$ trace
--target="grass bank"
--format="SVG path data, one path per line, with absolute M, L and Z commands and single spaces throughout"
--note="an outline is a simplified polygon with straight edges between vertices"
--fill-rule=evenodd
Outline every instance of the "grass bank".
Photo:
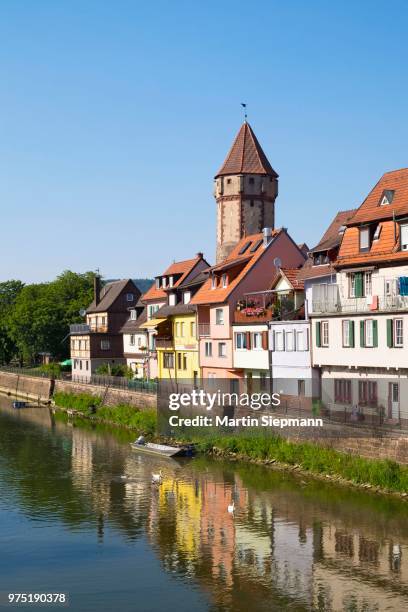
M 54 394 L 54 398 L 55 405 L 59 408 L 73 410 L 80 415 L 84 417 L 100 423 L 105 423 L 125 427 L 148 436 L 153 437 L 156 432 L 156 410 L 141 410 L 131 405 L 122 403 L 115 406 L 101 406 L 102 399 L 86 394 L 59 393 Z
M 266 464 L 275 462 L 283 466 L 295 467 L 312 475 L 324 476 L 354 484 L 369 486 L 380 490 L 401 493 L 408 493 L 408 467 L 389 460 L 372 460 L 334 450 L 310 443 L 294 443 L 279 437 L 250 431 L 241 435 L 224 434 L 217 431 L 199 435 L 192 432 L 188 438 L 180 439 L 179 442 L 194 442 L 201 453 L 218 455 L 261 462 Z M 122 404 L 115 406 L 101 406 L 101 399 L 87 394 L 55 393 L 54 398 L 56 406 L 65 409 L 72 409 L 84 417 L 96 422 L 120 426 L 142 433 L 152 439 L 156 439 L 156 412 L 152 410 L 139 410 L 133 406 Z

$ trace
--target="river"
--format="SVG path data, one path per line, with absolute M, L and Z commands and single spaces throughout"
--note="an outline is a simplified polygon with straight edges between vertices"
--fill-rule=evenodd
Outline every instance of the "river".
M 377 611 L 408 609 L 408 505 L 402 501 L 348 489 L 256 465 L 207 459 L 165 460 L 140 456 L 129 447 L 129 433 L 82 423 L 68 423 L 60 416 L 54 417 L 47 408 L 13 409 L 8 398 L 0 397 L 0 592 L 69 593 L 69 609 L 81 612 L 99 611 L 226 611 L 237 612 L 322 610 Z M 151 472 L 164 471 L 162 486 L 151 485 Z M 235 514 L 230 514 L 226 508 L 235 499 Z M 19 605 L 20 610 L 39 608 Z

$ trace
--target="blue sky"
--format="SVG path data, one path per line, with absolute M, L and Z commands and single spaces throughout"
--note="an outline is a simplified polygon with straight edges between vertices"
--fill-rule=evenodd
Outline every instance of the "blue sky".
M 280 192 L 276 206 L 276 226 L 287 226 L 295 240 L 314 245 L 338 209 L 357 207 L 384 171 L 408 166 L 407 3 L 402 1 L 376 2 L 233 1 L 175 2 L 2 0 L 0 10 L 0 280 L 19 278 L 26 282 L 50 280 L 66 268 L 81 272 L 99 267 L 105 277 L 153 277 L 174 260 L 189 258 L 201 250 L 213 262 L 215 246 L 215 204 L 212 194 L 214 176 L 242 122 L 240 101 L 248 102 L 249 120 L 280 179 Z

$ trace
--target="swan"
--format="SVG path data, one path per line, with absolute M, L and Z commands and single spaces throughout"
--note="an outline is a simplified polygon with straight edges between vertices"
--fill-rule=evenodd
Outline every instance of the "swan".
M 160 473 L 152 473 L 152 483 L 157 484 L 161 484 L 163 475 L 162 472 L 161 468 L 159 472 Z
M 228 513 L 233 514 L 235 509 L 235 503 L 233 500 L 232 504 L 228 505 Z

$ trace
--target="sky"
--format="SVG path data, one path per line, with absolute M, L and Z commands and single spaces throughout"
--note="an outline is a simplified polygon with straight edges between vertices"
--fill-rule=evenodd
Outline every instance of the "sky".
M 296 241 L 315 245 L 337 211 L 357 207 L 385 171 L 408 166 L 408 60 L 408 4 L 404 1 L 316 1 L 276 0 L 184 2 L 180 1 L 2 0 L 0 7 L 0 281 L 15 278 L 28 282 L 50 281 L 67 268 L 79 272 L 99 269 L 105 278 L 152 277 L 162 272 L 173 260 L 189 259 L 201 250 L 212 264 L 215 257 L 216 210 L 213 195 L 213 177 L 226 155 L 243 120 L 241 102 L 248 103 L 248 119 L 274 169 L 279 173 L 279 196 L 276 202 L 276 227 L 285 226 Z

